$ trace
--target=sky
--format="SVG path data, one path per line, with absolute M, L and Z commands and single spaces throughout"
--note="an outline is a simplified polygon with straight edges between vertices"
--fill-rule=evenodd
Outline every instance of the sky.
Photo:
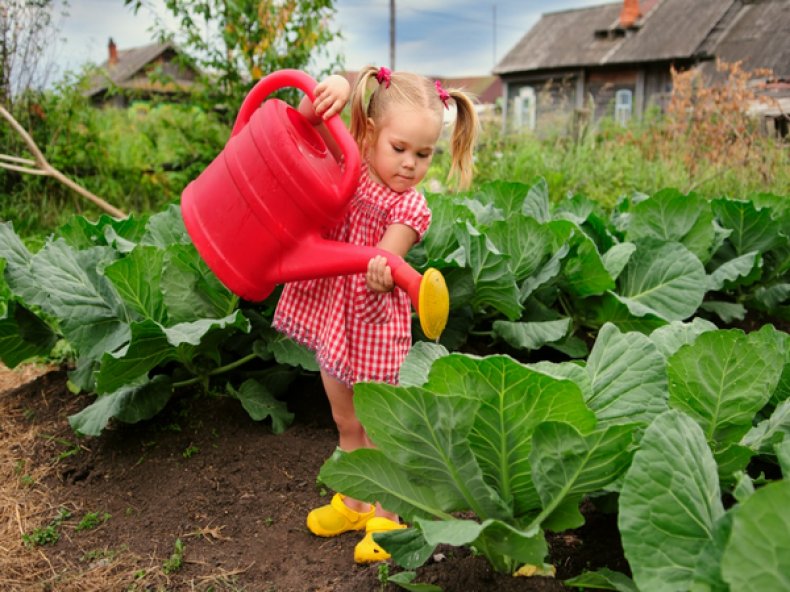
M 396 69 L 446 77 L 486 75 L 539 19 L 542 13 L 582 7 L 616 1 L 607 0 L 396 0 Z M 136 14 L 120 0 L 69 0 L 68 16 L 59 21 L 60 40 L 53 44 L 54 60 L 58 71 L 77 70 L 86 62 L 100 63 L 107 59 L 107 41 L 112 36 L 119 50 L 149 44 L 153 39 L 150 29 L 156 18 L 148 10 L 142 9 Z M 344 55 L 347 70 L 355 70 L 367 64 L 389 65 L 389 30 L 390 0 L 337 0 L 333 26 L 344 37 L 331 48 Z M 177 22 L 162 8 L 164 0 L 148 0 L 149 5 L 159 13 L 170 30 L 177 32 Z

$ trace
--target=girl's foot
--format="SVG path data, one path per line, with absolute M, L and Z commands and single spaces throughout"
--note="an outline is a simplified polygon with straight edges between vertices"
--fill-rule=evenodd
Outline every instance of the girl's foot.
M 336 493 L 329 504 L 313 510 L 308 514 L 306 523 L 308 528 L 313 534 L 323 537 L 333 537 L 349 531 L 361 530 L 365 528 L 368 521 L 374 517 L 375 510 L 372 506 L 368 512 L 357 512 L 348 507 L 343 501 L 346 496 Z
M 370 563 L 389 559 L 392 556 L 387 552 L 373 540 L 373 534 L 379 532 L 383 532 L 400 529 L 405 529 L 406 525 L 394 521 L 383 517 L 371 517 L 366 524 L 366 535 L 355 547 L 354 558 L 357 563 Z

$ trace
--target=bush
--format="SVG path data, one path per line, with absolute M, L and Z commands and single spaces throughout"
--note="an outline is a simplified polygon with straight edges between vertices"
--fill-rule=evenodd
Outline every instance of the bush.
M 70 179 L 127 213 L 151 213 L 178 199 L 185 185 L 200 173 L 221 150 L 231 131 L 212 113 L 205 112 L 189 104 L 137 103 L 125 110 L 94 108 L 82 94 L 84 78 L 66 80 L 52 92 L 29 94 L 16 102 L 13 115 L 30 133 L 48 161 Z M 0 219 L 13 220 L 20 235 L 29 236 L 48 233 L 76 213 L 95 219 L 101 213 L 99 209 L 53 179 L 0 169 L 0 189 L 5 196 L 0 209 Z M 23 140 L 7 126 L 1 126 L 0 136 L 8 154 L 31 159 Z
M 488 122 L 484 127 L 476 157 L 476 183 L 481 184 L 496 180 L 518 181 L 529 184 L 539 176 L 547 181 L 551 195 L 560 198 L 568 194 L 580 193 L 606 206 L 613 206 L 620 197 L 638 191 L 650 194 L 667 187 L 674 187 L 685 193 L 693 192 L 708 198 L 723 196 L 742 197 L 761 192 L 783 195 L 790 184 L 790 153 L 786 144 L 761 134 L 757 122 L 747 111 L 759 98 L 750 81 L 766 72 L 744 72 L 738 64 L 719 63 L 719 80 L 703 86 L 697 71 L 673 72 L 673 92 L 665 116 L 656 109 L 648 111 L 641 121 L 634 120 L 625 128 L 607 117 L 569 133 L 567 123 L 558 122 L 554 128 L 539 135 L 529 132 L 503 134 L 500 122 Z M 445 182 L 450 157 L 442 151 L 435 160 L 429 176 L 433 184 Z

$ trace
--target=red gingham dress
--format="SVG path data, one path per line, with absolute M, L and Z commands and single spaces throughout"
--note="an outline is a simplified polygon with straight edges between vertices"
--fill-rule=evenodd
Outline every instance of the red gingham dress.
M 372 292 L 367 288 L 364 273 L 293 282 L 284 286 L 273 320 L 273 327 L 315 352 L 319 367 L 349 386 L 359 382 L 382 382 L 397 384 L 399 369 L 411 345 L 411 304 L 407 293 L 398 287 L 387 293 Z M 371 180 L 366 164 L 362 166 L 359 186 L 344 217 L 339 224 L 323 233 L 324 238 L 360 245 L 373 246 L 378 244 L 388 226 L 395 223 L 405 224 L 414 229 L 421 240 L 430 225 L 431 213 L 423 196 L 413 188 L 400 194 Z

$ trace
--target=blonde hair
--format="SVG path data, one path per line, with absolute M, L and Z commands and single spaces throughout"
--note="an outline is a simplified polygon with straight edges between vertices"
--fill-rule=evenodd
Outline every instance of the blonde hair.
M 388 84 L 385 80 L 376 85 L 366 103 L 367 87 L 371 79 L 376 80 L 379 69 L 373 66 L 367 66 L 360 71 L 351 95 L 351 133 L 363 153 L 369 140 L 367 123 L 368 117 L 376 123 L 380 122 L 392 104 L 431 110 L 441 122 L 444 115 L 445 105 L 439 94 L 434 82 L 423 76 L 405 72 L 392 72 Z M 457 180 L 457 184 L 460 189 L 468 188 L 473 176 L 473 151 L 479 128 L 479 121 L 471 98 L 461 90 L 452 88 L 446 90 L 450 98 L 454 100 L 457 113 L 450 143 L 451 165 L 448 180 Z

